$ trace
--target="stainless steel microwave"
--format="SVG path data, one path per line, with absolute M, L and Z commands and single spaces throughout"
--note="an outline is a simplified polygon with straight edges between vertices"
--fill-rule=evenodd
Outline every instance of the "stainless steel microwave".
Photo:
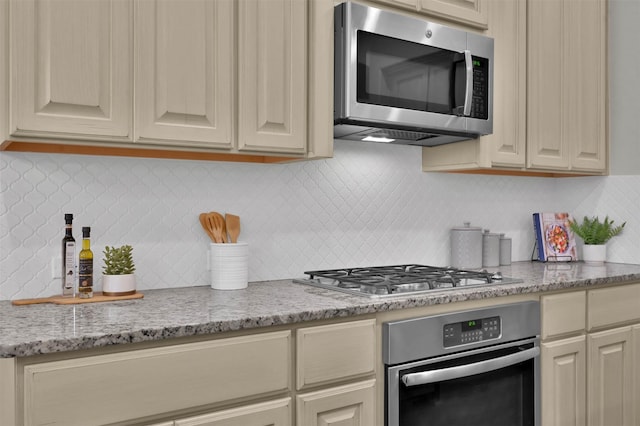
M 334 138 L 339 139 L 359 140 L 431 146 L 476 138 L 493 132 L 493 59 L 494 43 L 492 38 L 426 21 L 421 19 L 351 2 L 346 2 L 335 6 L 334 37 L 335 52 L 334 111 Z

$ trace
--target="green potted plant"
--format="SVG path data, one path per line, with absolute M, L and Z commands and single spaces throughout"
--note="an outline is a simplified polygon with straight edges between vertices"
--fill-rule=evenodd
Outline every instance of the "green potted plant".
M 124 245 L 120 247 L 112 247 L 106 246 L 103 252 L 104 256 L 103 279 L 102 284 L 103 290 L 103 294 L 109 296 L 121 296 L 133 294 L 136 292 L 135 266 L 132 255 L 133 248 L 129 245 Z
M 581 223 L 574 221 L 569 222 L 570 229 L 583 240 L 584 244 L 583 249 L 583 261 L 590 263 L 603 263 L 606 259 L 606 244 L 608 240 L 615 236 L 620 234 L 627 222 L 625 222 L 618 226 L 614 226 L 614 221 L 609 219 L 607 215 L 602 223 L 597 216 L 590 218 L 585 216 Z

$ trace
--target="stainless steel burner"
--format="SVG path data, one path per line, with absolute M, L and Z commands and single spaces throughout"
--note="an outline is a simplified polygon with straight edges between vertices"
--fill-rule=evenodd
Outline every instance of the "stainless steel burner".
M 438 267 L 414 264 L 384 266 L 364 268 L 348 268 L 332 270 L 307 271 L 308 279 L 295 279 L 293 282 L 355 294 L 374 297 L 421 293 L 431 291 L 444 291 L 452 289 L 522 282 L 522 280 L 504 277 L 499 273 L 492 273 L 485 271 L 477 271 Z

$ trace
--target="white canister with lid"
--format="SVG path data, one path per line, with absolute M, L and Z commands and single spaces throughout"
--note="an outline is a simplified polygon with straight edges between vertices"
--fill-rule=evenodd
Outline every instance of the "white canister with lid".
M 455 268 L 468 269 L 478 269 L 482 267 L 482 228 L 478 227 L 472 227 L 469 222 L 464 222 L 464 226 L 452 228 L 450 233 L 451 247 L 451 266 Z
M 500 262 L 500 235 L 496 233 L 492 233 L 488 230 L 484 230 L 483 236 L 482 253 L 482 266 L 487 267 L 494 267 L 499 266 Z
M 512 239 L 505 237 L 505 234 L 500 234 L 500 265 L 511 265 Z

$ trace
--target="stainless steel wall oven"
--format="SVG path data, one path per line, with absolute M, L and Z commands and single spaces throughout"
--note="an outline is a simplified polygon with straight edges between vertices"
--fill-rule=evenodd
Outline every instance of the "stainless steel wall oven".
M 487 308 L 393 322 L 383 324 L 383 360 L 385 364 L 385 426 L 540 426 L 540 368 L 539 357 L 540 311 L 538 302 L 524 302 Z

